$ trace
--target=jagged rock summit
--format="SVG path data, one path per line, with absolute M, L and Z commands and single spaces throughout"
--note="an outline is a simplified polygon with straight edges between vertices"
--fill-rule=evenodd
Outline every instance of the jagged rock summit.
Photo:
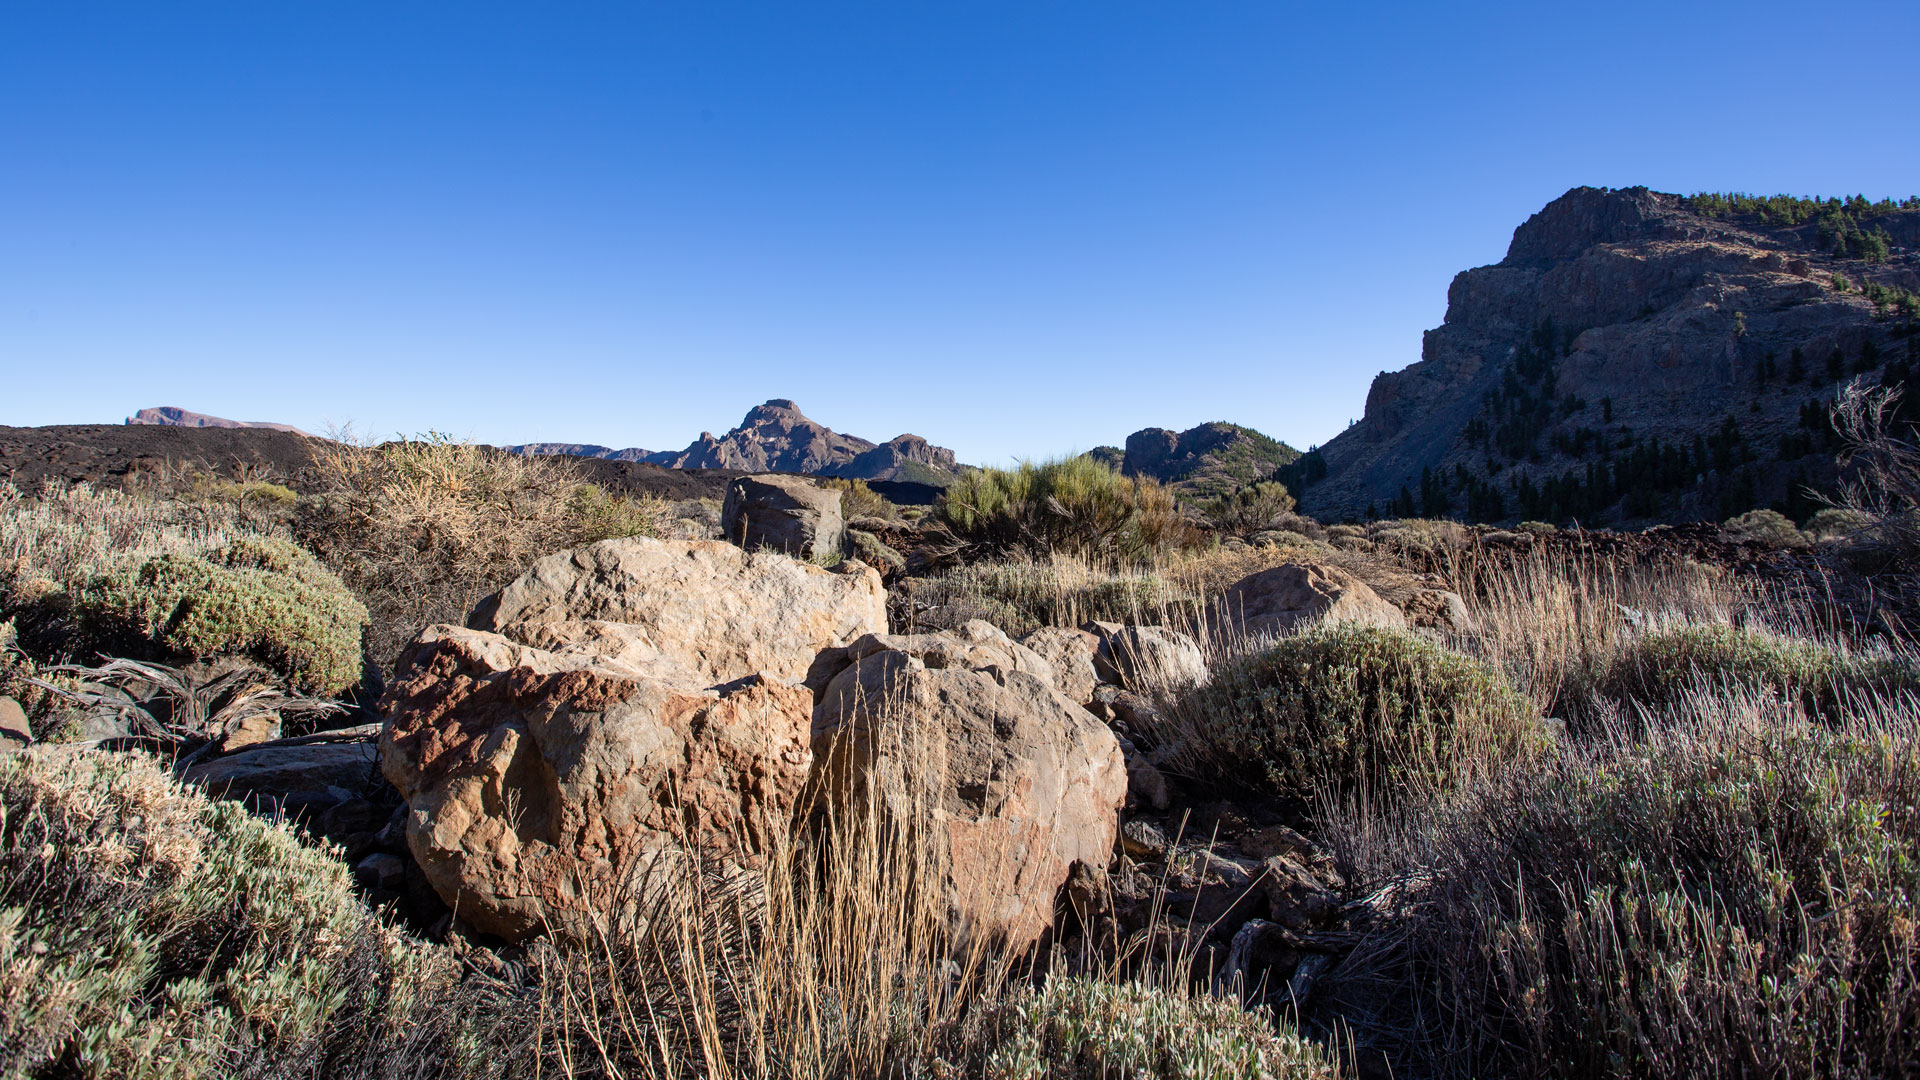
M 1668 195 L 1647 189 L 1579 188 L 1567 192 L 1518 227 L 1501 263 L 1464 271 L 1451 282 L 1444 325 L 1426 333 L 1419 363 L 1374 379 L 1362 419 L 1287 472 L 1305 510 L 1323 518 L 1416 514 L 1486 520 L 1525 518 L 1587 522 L 1722 519 L 1758 505 L 1793 510 L 1796 495 L 1833 467 L 1825 404 L 1848 378 L 1901 381 L 1916 358 L 1913 293 L 1920 292 L 1920 202 Z
M 720 438 L 705 432 L 683 451 L 654 454 L 645 460 L 675 468 L 717 468 L 756 472 L 790 472 L 837 477 L 942 483 L 958 471 L 953 451 L 931 445 L 919 436 L 904 433 L 883 445 L 835 432 L 805 416 L 791 399 L 771 399 L 749 411 L 740 425 Z
M 536 454 L 565 454 L 615 460 L 644 462 L 679 469 L 719 469 L 757 473 L 800 473 L 856 479 L 902 481 L 945 486 L 959 471 L 953 451 L 933 445 L 920 436 L 905 433 L 881 444 L 836 432 L 806 417 L 792 399 L 772 399 L 750 410 L 740 425 L 719 438 L 707 431 L 682 451 L 650 452 L 636 448 L 617 450 L 591 444 L 533 443 L 510 447 L 513 451 Z
M 125 425 L 142 425 L 205 428 L 259 428 L 282 431 L 303 435 L 307 433 L 289 425 L 270 422 L 237 421 L 194 412 L 171 406 L 140 409 L 124 421 Z
M 1210 422 L 1179 432 L 1162 428 L 1145 428 L 1127 437 L 1124 450 L 1116 447 L 1098 447 L 1089 454 L 1131 476 L 1148 476 L 1170 486 L 1177 494 L 1194 499 L 1217 498 L 1246 484 L 1268 479 L 1275 471 L 1300 457 L 1299 450 L 1250 428 L 1224 422 Z

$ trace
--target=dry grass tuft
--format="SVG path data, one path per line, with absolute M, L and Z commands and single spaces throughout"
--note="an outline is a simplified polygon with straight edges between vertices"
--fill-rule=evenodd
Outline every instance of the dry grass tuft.
M 667 526 L 663 500 L 618 498 L 583 483 L 577 466 L 564 457 L 519 455 L 431 434 L 418 440 L 363 447 L 348 440 L 320 445 L 314 462 L 322 492 L 305 507 L 295 531 L 368 605 L 372 618 L 367 644 L 370 656 L 386 665 L 422 627 L 437 622 L 462 623 L 476 601 L 501 587 L 543 555 L 591 541 L 629 535 L 659 535 Z

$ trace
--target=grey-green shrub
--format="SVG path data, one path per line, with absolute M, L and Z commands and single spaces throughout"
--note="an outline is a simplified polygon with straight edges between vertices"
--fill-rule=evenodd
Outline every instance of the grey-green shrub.
M 1731 539 L 1775 549 L 1795 549 L 1809 546 L 1810 540 L 1785 515 L 1770 509 L 1755 509 L 1728 520 L 1721 528 Z
M 335 694 L 360 680 L 362 635 L 368 621 L 367 610 L 336 577 L 296 544 L 273 538 L 243 538 L 194 554 L 168 553 L 142 561 L 130 560 L 92 579 L 80 592 L 76 604 L 89 637 L 108 645 L 140 644 L 176 656 L 201 659 L 232 655 L 253 658 L 287 678 L 291 686 L 308 693 Z
M 1323 1048 L 1295 1034 L 1290 1023 L 1277 1024 L 1265 1009 L 1246 1011 L 1236 1001 L 1138 983 L 1108 983 L 1081 977 L 1055 977 L 1038 990 L 1018 989 L 1000 1019 L 1010 1034 L 988 1055 L 984 1072 L 988 1080 L 1100 1080 L 1123 1077 L 1133 1080 L 1332 1080 L 1338 1073 Z
M 1600 689 L 1614 699 L 1652 705 L 1669 704 L 1700 684 L 1756 690 L 1797 703 L 1811 714 L 1834 718 L 1850 699 L 1870 692 L 1893 693 L 1920 689 L 1920 673 L 1910 659 L 1893 655 L 1847 653 L 1812 641 L 1786 637 L 1760 630 L 1709 624 L 1676 626 L 1644 632 L 1627 641 L 1612 660 Z
M 1282 797 L 1307 797 L 1320 790 L 1349 790 L 1363 785 L 1376 794 L 1393 797 L 1448 788 L 1464 775 L 1536 754 L 1549 744 L 1537 711 L 1498 670 L 1406 631 L 1336 624 L 1280 640 L 1266 650 L 1219 668 L 1210 682 L 1172 703 L 1181 738 L 1197 761 L 1237 781 Z
M 244 1076 L 509 1075 L 460 1030 L 474 1016 L 458 993 L 459 965 L 448 954 L 405 942 L 356 899 L 345 866 L 334 855 L 304 845 L 292 829 L 253 818 L 239 803 L 213 801 L 179 786 L 144 756 L 76 753 L 57 757 L 13 755 L 0 763 L 0 1075 L 189 1080 Z
M 1577 747 L 1433 816 L 1434 828 L 1409 847 L 1397 872 L 1419 875 L 1380 942 L 1388 959 L 1388 977 L 1412 997 L 1391 1037 L 1423 1059 L 1399 1063 L 1396 1074 L 1449 1076 L 1660 1077 L 1911 1077 L 1920 1058 L 1920 812 L 1920 752 L 1911 705 L 1847 730 L 1807 724 L 1782 705 L 1705 692 L 1689 697 L 1640 739 Z
M 1206 514 L 1215 529 L 1248 540 L 1258 533 L 1279 528 L 1282 517 L 1294 509 L 1296 500 L 1284 485 L 1276 481 L 1264 481 L 1243 486 L 1204 505 Z

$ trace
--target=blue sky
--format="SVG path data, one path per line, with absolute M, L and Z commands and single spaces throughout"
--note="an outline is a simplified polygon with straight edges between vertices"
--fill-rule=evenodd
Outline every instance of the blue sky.
M 381 434 L 436 429 L 491 442 L 558 440 L 669 448 L 729 427 L 761 399 L 788 396 L 830 427 L 877 439 L 912 430 L 981 463 L 1083 450 L 1141 428 L 1231 419 L 1300 445 L 1325 441 L 1360 414 L 1371 377 L 1417 360 L 1421 331 L 1439 323 L 1453 273 L 1500 259 L 1517 223 L 1575 184 L 1883 196 L 1920 194 L 1920 143 L 1910 131 L 1920 4 L 1298 5 L 1275 3 L 459 4 L 326 2 L 113 4 L 10 0 L 0 11 L 0 424 L 112 422 L 147 404 Z

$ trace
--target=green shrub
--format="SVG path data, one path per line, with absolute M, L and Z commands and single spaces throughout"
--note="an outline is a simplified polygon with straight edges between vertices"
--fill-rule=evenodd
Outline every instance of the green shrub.
M 1248 1012 L 1231 1000 L 1134 983 L 1112 984 L 1079 977 L 1057 977 L 1037 991 L 1022 988 L 1005 1007 L 1010 1036 L 992 1051 L 984 1066 L 987 1080 L 1100 1080 L 1123 1077 L 1133 1080 L 1331 1080 L 1338 1073 L 1322 1048 L 1294 1033 L 1290 1024 L 1277 1024 L 1264 1008 Z
M 1837 507 L 1826 507 L 1815 513 L 1803 530 L 1808 536 L 1816 540 L 1848 539 L 1864 533 L 1872 527 L 1873 519 L 1871 515 L 1862 511 Z
M 1265 651 L 1220 668 L 1209 683 L 1172 704 L 1180 738 L 1196 765 L 1283 797 L 1306 797 L 1321 789 L 1348 790 L 1363 786 L 1388 797 L 1441 790 L 1486 767 L 1539 753 L 1548 739 L 1535 709 L 1493 668 L 1405 631 L 1337 624 L 1283 639 Z
M 1754 509 L 1729 520 L 1722 525 L 1723 531 L 1736 542 L 1752 543 L 1774 549 L 1790 549 L 1807 547 L 1810 541 L 1789 519 L 1777 511 L 1769 509 Z
M 823 488 L 842 492 L 841 508 L 843 518 L 848 521 L 862 517 L 870 517 L 893 521 L 901 520 L 900 508 L 870 488 L 866 481 L 859 479 L 835 478 L 825 478 L 817 481 Z
M 1619 700 L 1655 705 L 1671 703 L 1701 684 L 1761 691 L 1783 700 L 1796 701 L 1811 714 L 1834 717 L 1849 699 L 1870 691 L 1895 692 L 1920 688 L 1920 674 L 1910 660 L 1890 655 L 1855 655 L 1812 642 L 1755 630 L 1712 624 L 1671 627 L 1638 634 L 1617 652 L 1602 683 L 1601 691 Z
M 214 802 L 177 786 L 144 756 L 79 753 L 57 757 L 18 755 L 0 760 L 0 1041 L 0 1076 L 221 1078 L 235 1076 L 426 1074 L 482 1076 L 492 1070 L 469 1039 L 440 1037 L 466 1020 L 467 1010 L 449 995 L 459 970 L 449 956 L 411 945 L 386 928 L 354 896 L 345 867 L 329 853 L 304 846 L 292 830 L 251 817 L 237 802 Z
M 1172 494 L 1150 477 L 1126 477 L 1093 458 L 1083 456 L 1040 463 L 1024 462 L 1012 470 L 988 469 L 969 471 L 948 488 L 934 507 L 937 520 L 962 540 L 990 551 L 1043 555 L 1054 552 L 1090 557 L 1141 559 L 1199 544 L 1201 534 L 1180 514 Z
M 1730 707 L 1696 696 L 1645 739 L 1566 753 L 1438 816 L 1438 828 L 1408 849 L 1404 866 L 1420 884 L 1405 898 L 1393 951 L 1418 1002 L 1394 1036 L 1427 1060 L 1400 1064 L 1397 1074 L 1453 1076 L 1660 1077 L 1909 1077 L 1920 1056 L 1920 928 L 1913 909 L 1920 882 L 1920 755 L 1910 709 L 1889 728 L 1834 731 L 1807 725 L 1773 704 L 1735 724 L 1695 719 Z
M 582 483 L 575 487 L 567 502 L 567 513 L 572 522 L 572 539 L 581 544 L 636 536 L 659 537 L 664 533 L 671 509 L 665 499 L 646 494 L 630 496 L 613 495 L 594 484 Z
M 1260 532 L 1278 528 L 1280 519 L 1294 509 L 1297 502 L 1284 485 L 1274 481 L 1265 481 L 1244 486 L 1205 505 L 1205 512 L 1210 522 L 1221 532 L 1247 539 Z
M 131 640 L 172 655 L 201 660 L 221 656 L 248 656 L 268 666 L 306 693 L 335 694 L 360 681 L 362 634 L 368 620 L 366 609 L 331 572 L 290 541 L 247 537 L 192 555 L 171 552 L 143 561 L 129 560 L 91 580 L 76 598 L 81 620 L 90 638 L 117 645 Z

